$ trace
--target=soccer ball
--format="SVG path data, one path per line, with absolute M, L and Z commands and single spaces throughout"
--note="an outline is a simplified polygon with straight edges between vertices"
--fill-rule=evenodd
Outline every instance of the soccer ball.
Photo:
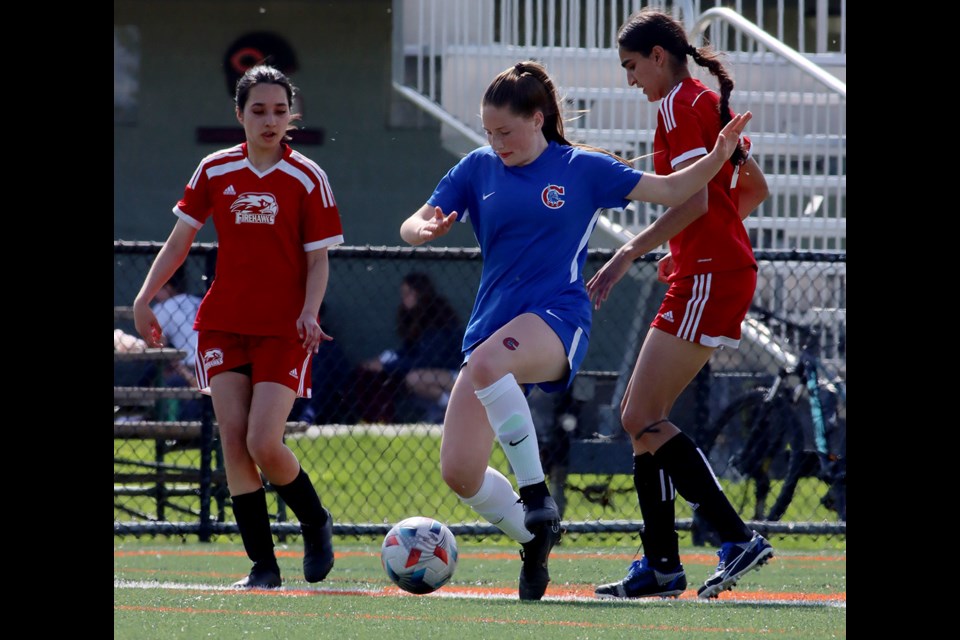
M 384 538 L 381 548 L 382 565 L 389 578 L 401 589 L 414 594 L 427 594 L 439 589 L 451 579 L 456 568 L 458 559 L 458 550 L 455 537 L 447 526 L 432 518 L 417 516 L 405 519 L 393 526 Z

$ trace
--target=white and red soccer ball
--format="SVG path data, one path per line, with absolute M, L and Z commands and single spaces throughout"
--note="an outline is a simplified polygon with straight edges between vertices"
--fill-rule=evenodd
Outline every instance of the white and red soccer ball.
M 400 588 L 414 594 L 427 594 L 439 589 L 451 579 L 457 566 L 458 554 L 456 539 L 448 527 L 439 521 L 427 517 L 415 516 L 403 520 L 392 527 L 385 537 L 381 546 L 381 557 L 383 568 L 391 580 Z

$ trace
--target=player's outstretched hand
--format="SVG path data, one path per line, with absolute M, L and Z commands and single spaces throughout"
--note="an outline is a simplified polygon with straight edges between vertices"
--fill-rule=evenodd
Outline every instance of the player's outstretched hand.
M 595 309 L 599 309 L 602 303 L 606 301 L 613 287 L 626 273 L 632 264 L 632 260 L 618 250 L 586 284 L 586 289 Z
M 420 238 L 426 241 L 441 237 L 447 234 L 458 217 L 458 213 L 454 211 L 448 215 L 445 215 L 440 207 L 435 207 L 435 213 L 434 218 L 425 222 L 419 229 L 419 234 Z

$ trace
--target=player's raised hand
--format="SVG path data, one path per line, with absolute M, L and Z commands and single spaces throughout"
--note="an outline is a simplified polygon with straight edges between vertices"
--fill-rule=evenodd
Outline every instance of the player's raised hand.
M 752 117 L 752 113 L 748 111 L 744 113 L 735 115 L 724 127 L 719 134 L 713 152 L 725 160 L 730 158 L 736 149 L 739 141 L 739 138 L 745 127 Z

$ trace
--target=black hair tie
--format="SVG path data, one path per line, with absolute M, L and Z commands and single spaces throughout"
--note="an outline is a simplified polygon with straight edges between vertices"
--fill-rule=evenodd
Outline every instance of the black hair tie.
M 515 69 L 518 75 L 520 75 L 525 72 L 525 69 L 523 64 L 522 63 L 518 63 L 515 65 Z

